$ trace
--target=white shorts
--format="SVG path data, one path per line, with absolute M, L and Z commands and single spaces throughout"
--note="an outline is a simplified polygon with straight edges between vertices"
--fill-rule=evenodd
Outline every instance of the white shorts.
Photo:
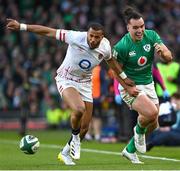
M 92 93 L 92 84 L 91 82 L 87 82 L 81 83 L 74 81 L 70 80 L 60 77 L 57 76 L 55 77 L 56 81 L 57 88 L 62 98 L 62 92 L 67 88 L 72 87 L 76 89 L 79 93 L 82 98 L 83 101 L 91 102 L 91 103 L 93 102 Z
M 140 92 L 138 96 L 142 94 L 148 95 L 146 96 L 149 97 L 150 100 L 155 104 L 159 104 L 159 100 L 156 93 L 154 85 L 154 82 L 151 83 L 146 85 L 136 85 L 137 88 Z M 118 88 L 120 92 L 122 98 L 131 109 L 131 106 L 133 102 L 136 98 L 137 97 L 130 96 L 127 91 L 125 91 L 123 87 L 119 84 L 119 87 Z

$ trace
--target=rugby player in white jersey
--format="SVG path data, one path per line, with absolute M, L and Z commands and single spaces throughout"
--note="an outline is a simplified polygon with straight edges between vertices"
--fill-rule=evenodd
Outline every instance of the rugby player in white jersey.
M 93 104 L 91 79 L 92 73 L 92 69 L 97 65 L 104 59 L 113 70 L 116 78 L 127 91 L 135 97 L 138 93 L 133 82 L 124 74 L 115 59 L 111 57 L 111 47 L 109 42 L 104 36 L 104 30 L 103 26 L 97 23 L 92 23 L 88 28 L 87 32 L 74 31 L 70 30 L 59 29 L 55 29 L 44 26 L 38 25 L 32 25 L 20 23 L 15 20 L 11 19 L 7 19 L 7 29 L 18 31 L 18 30 L 32 32 L 41 35 L 45 36 L 52 37 L 69 45 L 67 51 L 65 58 L 63 62 L 57 71 L 57 76 L 55 77 L 58 90 L 60 94 L 63 99 L 68 105 L 72 111 L 71 115 L 71 119 L 72 135 L 69 141 L 58 155 L 58 159 L 67 165 L 76 165 L 72 159 L 80 159 L 80 142 L 84 137 L 88 130 L 90 121 L 92 116 L 92 112 Z

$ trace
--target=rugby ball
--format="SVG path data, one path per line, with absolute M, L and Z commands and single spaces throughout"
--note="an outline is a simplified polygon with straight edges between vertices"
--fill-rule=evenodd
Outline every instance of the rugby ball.
M 32 135 L 27 135 L 23 137 L 20 142 L 19 146 L 21 151 L 22 151 L 26 154 L 32 154 L 36 153 L 40 146 L 40 142 L 39 142 L 38 138 Z

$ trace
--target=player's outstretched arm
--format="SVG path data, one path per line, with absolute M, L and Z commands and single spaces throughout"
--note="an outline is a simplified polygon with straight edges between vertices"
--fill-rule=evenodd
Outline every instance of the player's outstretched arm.
M 7 26 L 6 24 L 7 29 L 15 31 L 26 31 L 35 33 L 40 35 L 45 36 L 56 38 L 56 29 L 55 29 L 48 27 L 40 25 L 33 25 L 20 23 L 17 21 L 13 19 L 7 19 Z

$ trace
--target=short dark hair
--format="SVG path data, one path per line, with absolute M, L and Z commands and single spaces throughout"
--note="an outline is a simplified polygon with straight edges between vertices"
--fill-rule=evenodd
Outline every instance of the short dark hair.
M 103 34 L 105 34 L 105 30 L 103 26 L 104 25 L 102 25 L 99 23 L 95 22 L 91 22 L 88 26 L 88 31 L 91 27 L 92 29 L 97 31 L 102 30 Z
M 176 99 L 180 99 L 180 92 L 177 92 L 173 94 L 172 97 Z
M 131 6 L 127 6 L 123 12 L 124 19 L 127 25 L 131 19 L 139 19 L 144 17 L 132 7 Z

